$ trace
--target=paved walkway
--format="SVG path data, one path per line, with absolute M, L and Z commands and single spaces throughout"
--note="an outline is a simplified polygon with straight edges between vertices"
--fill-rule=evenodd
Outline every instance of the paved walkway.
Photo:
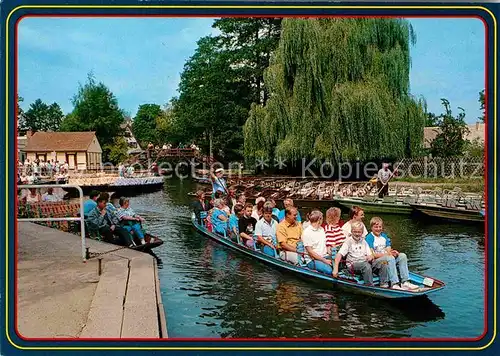
M 22 336 L 28 338 L 53 337 L 110 338 L 153 338 L 166 337 L 166 322 L 160 294 L 155 259 L 150 255 L 125 248 L 120 250 L 102 255 L 102 274 L 98 276 L 98 258 L 93 258 L 83 263 L 81 256 L 81 246 L 79 236 L 31 223 L 21 222 L 19 226 L 18 241 L 18 313 L 17 317 L 18 329 Z M 103 252 L 115 250 L 118 246 L 87 239 L 87 245 L 91 252 Z

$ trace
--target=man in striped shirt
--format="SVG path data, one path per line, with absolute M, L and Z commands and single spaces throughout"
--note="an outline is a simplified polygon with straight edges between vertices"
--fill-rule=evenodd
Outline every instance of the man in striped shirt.
M 341 213 L 341 209 L 334 207 L 331 208 L 326 211 L 326 221 L 323 227 L 325 231 L 326 237 L 326 243 L 328 255 L 332 255 L 332 248 L 338 248 L 342 245 L 346 238 L 345 234 L 339 224 Z
M 145 244 L 145 239 L 144 234 L 142 230 L 141 222 L 145 221 L 143 218 L 136 214 L 134 210 L 130 207 L 130 203 L 128 198 L 121 197 L 119 201 L 120 207 L 117 212 L 117 217 L 119 218 L 122 225 L 127 231 L 132 232 L 138 237 L 143 245 Z

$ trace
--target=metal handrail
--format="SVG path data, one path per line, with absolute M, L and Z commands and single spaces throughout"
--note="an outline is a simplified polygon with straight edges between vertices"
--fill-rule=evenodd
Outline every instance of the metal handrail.
M 81 237 L 82 253 L 83 262 L 86 262 L 86 250 L 85 227 L 84 215 L 83 198 L 83 192 L 82 188 L 78 185 L 66 184 L 44 184 L 42 185 L 31 184 L 27 185 L 18 185 L 17 189 L 44 188 L 52 188 L 56 187 L 63 188 L 75 188 L 79 191 L 80 209 L 80 217 L 74 217 L 52 218 L 17 218 L 17 221 L 29 221 L 33 222 L 50 221 L 76 221 L 80 220 Z

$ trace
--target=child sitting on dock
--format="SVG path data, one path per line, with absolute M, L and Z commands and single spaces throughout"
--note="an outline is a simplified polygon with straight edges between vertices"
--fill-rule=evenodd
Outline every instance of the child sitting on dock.
M 363 229 L 364 225 L 358 221 L 352 223 L 350 236 L 346 238 L 336 256 L 332 276 L 337 279 L 339 271 L 339 265 L 343 257 L 346 257 L 346 261 L 348 269 L 353 272 L 362 274 L 365 285 L 373 285 L 373 272 L 378 272 L 380 279 L 380 286 L 388 283 L 388 265 L 384 263 L 371 264 L 374 258 L 369 246 L 363 237 Z
M 223 198 L 214 200 L 214 208 L 211 215 L 211 220 L 213 227 L 214 232 L 223 236 L 227 236 L 228 230 L 228 224 L 229 216 L 226 210 L 225 211 L 225 206 Z
M 366 236 L 365 240 L 371 249 L 375 259 L 374 263 L 386 261 L 388 265 L 389 280 L 391 284 L 391 288 L 400 290 L 405 289 L 410 290 L 420 288 L 409 281 L 409 273 L 407 263 L 407 255 L 391 248 L 391 241 L 387 234 L 383 232 L 383 220 L 379 217 L 374 217 L 370 220 L 371 232 Z M 398 268 L 401 276 L 401 285 L 398 276 Z M 381 285 L 381 287 L 389 287 L 389 284 Z
M 140 240 L 143 245 L 146 243 L 144 233 L 143 234 L 141 223 L 145 221 L 142 217 L 135 213 L 135 212 L 130 206 L 130 202 L 128 198 L 122 197 L 119 201 L 120 205 L 120 209 L 118 209 L 117 216 L 120 220 L 122 225 L 127 231 L 132 232 L 132 230 Z

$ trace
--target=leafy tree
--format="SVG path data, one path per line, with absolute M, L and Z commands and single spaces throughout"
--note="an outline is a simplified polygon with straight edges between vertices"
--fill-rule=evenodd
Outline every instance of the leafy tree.
M 426 116 L 425 127 L 434 127 L 438 125 L 439 119 L 434 113 L 427 113 Z
M 29 129 L 35 132 L 38 131 L 56 131 L 58 130 L 64 115 L 61 109 L 57 103 L 54 103 L 49 106 L 40 99 L 38 99 L 33 103 L 31 104 L 29 108 L 24 114 L 24 125 L 26 129 Z
M 265 104 L 268 94 L 263 82 L 263 72 L 269 63 L 269 59 L 279 40 L 281 19 L 253 18 L 224 18 L 214 22 L 213 27 L 219 29 L 221 33 L 219 36 L 201 38 L 198 42 L 198 47 L 193 55 L 185 64 L 179 87 L 180 96 L 172 101 L 172 106 L 169 136 L 174 142 L 188 142 L 195 141 L 205 153 L 209 153 L 209 142 L 213 143 L 213 153 L 224 152 L 224 157 L 217 158 L 228 160 L 241 159 L 243 142 L 242 128 L 247 119 L 252 102 Z
M 282 23 L 281 36 L 278 47 L 271 59 L 271 63 L 264 76 L 270 96 L 265 106 L 254 105 L 244 128 L 245 146 L 245 158 L 250 161 L 261 157 L 266 158 L 280 157 L 292 161 L 315 158 L 337 162 L 347 160 L 368 160 L 382 157 L 391 158 L 416 155 L 420 152 L 425 120 L 424 102 L 409 96 L 410 46 L 416 41 L 410 22 L 400 19 L 285 19 Z
M 485 148 L 484 145 L 484 141 L 478 138 L 475 139 L 471 141 L 466 141 L 465 150 L 464 154 L 467 156 L 476 157 L 484 157 Z
M 441 100 L 445 110 L 445 112 L 439 116 L 438 131 L 437 129 L 438 134 L 431 144 L 431 152 L 433 156 L 440 157 L 462 156 L 467 146 L 467 141 L 464 137 L 469 132 L 465 120 L 465 111 L 459 107 L 460 112 L 457 117 L 454 117 L 448 100 L 443 98 Z
M 239 156 L 238 147 L 242 146 L 242 141 L 236 142 L 238 133 L 245 121 L 248 110 L 237 100 L 238 94 L 238 88 L 234 85 L 231 68 L 231 63 L 227 54 L 220 50 L 218 38 L 206 37 L 199 40 L 197 50 L 185 65 L 179 88 L 180 96 L 175 102 L 174 114 L 176 121 L 176 132 L 180 141 L 186 143 L 195 140 L 205 152 L 209 152 L 208 143 L 212 137 L 213 148 L 215 152 L 221 151 L 227 153 L 225 158 L 230 159 Z
M 20 105 L 24 100 L 24 98 L 19 96 L 17 96 L 17 103 L 16 101 L 17 109 L 17 127 L 18 131 L 23 131 L 27 130 L 26 127 L 26 120 L 24 112 Z
M 108 153 L 108 160 L 113 163 L 117 164 L 126 160 L 127 156 L 128 145 L 127 142 L 123 136 L 116 136 L 111 144 L 107 144 L 103 148 L 103 152 L 105 149 Z
M 157 137 L 156 124 L 156 120 L 162 115 L 162 111 L 160 105 L 154 104 L 143 104 L 145 105 L 140 105 L 137 113 L 133 121 L 132 128 L 133 133 L 136 138 L 139 142 L 141 146 L 146 147 L 149 142 L 158 143 Z
M 264 84 L 264 71 L 269 65 L 271 54 L 277 47 L 281 31 L 282 18 L 223 18 L 215 21 L 212 27 L 219 29 L 221 33 L 219 37 L 224 50 L 230 57 L 230 61 L 233 65 L 232 70 L 235 76 L 245 85 L 247 92 L 247 108 L 252 102 L 263 104 L 267 103 L 268 92 Z
M 103 159 L 107 161 L 110 157 L 111 148 L 114 144 L 116 137 L 123 135 L 123 131 L 120 127 L 124 120 L 124 113 L 118 106 L 117 100 L 113 94 L 102 82 L 97 84 L 92 74 L 89 74 L 85 85 L 79 85 L 78 93 L 74 96 L 73 101 L 74 108 L 72 112 L 66 116 L 61 125 L 61 131 L 95 131 L 100 144 L 103 150 Z
M 484 123 L 485 121 L 485 91 L 483 88 L 483 90 L 479 92 L 479 98 L 478 100 L 480 104 L 480 110 L 482 110 L 482 114 L 478 119 L 482 122 Z

